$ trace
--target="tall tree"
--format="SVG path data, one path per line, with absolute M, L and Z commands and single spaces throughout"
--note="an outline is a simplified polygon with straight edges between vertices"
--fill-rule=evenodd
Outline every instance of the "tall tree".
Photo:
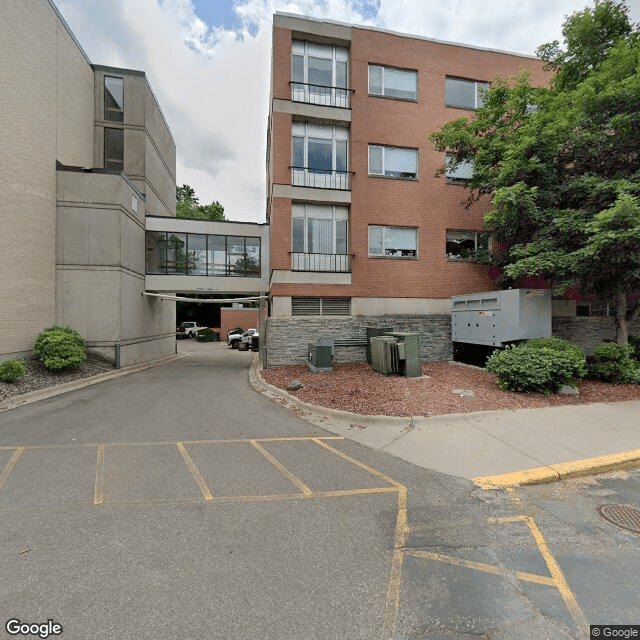
M 208 220 L 225 220 L 223 205 L 219 202 L 215 201 L 207 205 L 201 205 L 193 187 L 184 184 L 176 187 L 176 216 L 179 218 L 188 218 Z
M 618 343 L 627 342 L 629 320 L 640 313 L 637 297 L 640 293 L 640 31 L 630 23 L 625 1 L 597 0 L 592 7 L 568 17 L 563 24 L 564 50 L 556 42 L 541 46 L 537 52 L 555 73 L 548 88 L 533 88 L 527 75 L 507 80 L 497 78 L 484 98 L 484 104 L 471 119 L 461 118 L 447 124 L 429 136 L 439 151 L 453 151 L 455 163 L 473 160 L 474 170 L 469 184 L 469 203 L 488 193 L 491 197 L 491 209 L 484 222 L 501 248 L 492 255 L 493 264 L 503 269 L 500 286 L 514 285 L 523 275 L 545 278 L 558 294 L 576 285 L 583 294 L 594 294 L 609 301 L 615 310 Z

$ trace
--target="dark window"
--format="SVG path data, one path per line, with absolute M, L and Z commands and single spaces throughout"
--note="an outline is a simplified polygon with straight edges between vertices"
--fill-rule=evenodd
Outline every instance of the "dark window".
M 124 165 L 124 129 L 104 128 L 104 168 L 109 171 L 118 172 L 123 171 Z
M 124 98 L 123 79 L 109 76 L 104 76 L 104 120 L 114 122 L 123 122 Z

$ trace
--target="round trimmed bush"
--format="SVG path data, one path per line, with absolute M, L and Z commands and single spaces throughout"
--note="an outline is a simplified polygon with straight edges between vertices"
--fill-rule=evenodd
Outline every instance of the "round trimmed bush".
M 206 342 L 213 342 L 219 340 L 219 334 L 212 329 L 206 328 L 208 329 L 201 329 L 196 332 L 195 337 L 197 341 Z
M 68 327 L 53 325 L 42 332 L 35 341 L 32 353 L 41 360 L 46 368 L 53 371 L 65 369 L 80 363 L 86 359 L 85 348 L 85 342 L 78 332 Z
M 40 359 L 44 359 L 47 342 L 53 337 L 61 335 L 65 335 L 70 338 L 84 351 L 85 345 L 85 341 L 78 332 L 68 327 L 64 327 L 56 325 L 52 325 L 40 333 L 34 342 L 33 351 L 33 355 Z
M 563 385 L 575 386 L 577 380 L 586 374 L 585 356 L 581 350 L 561 339 L 547 338 L 536 340 L 531 340 L 518 345 L 494 352 L 487 361 L 486 370 L 498 375 L 498 385 L 506 391 L 554 393 Z
M 615 343 L 606 343 L 597 346 L 594 351 L 593 359 L 593 363 L 590 368 L 589 373 L 591 377 L 614 383 L 631 383 L 640 384 L 640 364 L 632 359 L 632 355 L 635 351 L 630 344 L 622 345 Z
M 0 381 L 2 382 L 11 383 L 16 381 L 24 376 L 26 371 L 26 365 L 24 361 L 16 359 L 11 359 L 0 362 Z

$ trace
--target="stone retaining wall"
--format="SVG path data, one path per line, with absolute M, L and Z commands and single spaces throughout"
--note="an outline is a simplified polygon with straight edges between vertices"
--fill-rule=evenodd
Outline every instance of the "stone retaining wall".
M 554 336 L 561 337 L 582 348 L 587 355 L 592 355 L 596 346 L 607 340 L 614 340 L 616 335 L 614 317 L 598 316 L 589 317 L 556 317 L 552 319 L 552 331 Z M 629 335 L 640 336 L 640 318 L 636 318 L 629 326 Z
M 366 327 L 393 327 L 394 331 L 419 333 L 420 355 L 422 361 L 435 361 L 450 360 L 452 356 L 451 329 L 451 315 L 399 316 L 389 315 L 370 317 L 365 316 L 345 317 L 317 317 L 267 318 L 267 366 L 271 367 L 292 364 L 305 364 L 308 344 L 314 342 L 320 337 L 331 337 L 345 339 L 366 339 Z M 335 347 L 335 362 L 366 362 L 366 351 L 364 347 Z

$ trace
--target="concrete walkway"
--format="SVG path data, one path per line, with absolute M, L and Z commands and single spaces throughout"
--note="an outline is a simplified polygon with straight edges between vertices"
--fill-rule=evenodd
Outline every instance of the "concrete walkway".
M 293 396 L 265 382 L 256 358 L 252 365 L 250 380 L 255 389 L 288 406 L 303 419 L 369 447 L 386 452 L 419 466 L 472 480 L 484 488 L 538 483 L 640 465 L 640 401 L 575 405 L 541 409 L 502 410 L 430 417 L 411 417 L 365 416 L 303 403 Z

